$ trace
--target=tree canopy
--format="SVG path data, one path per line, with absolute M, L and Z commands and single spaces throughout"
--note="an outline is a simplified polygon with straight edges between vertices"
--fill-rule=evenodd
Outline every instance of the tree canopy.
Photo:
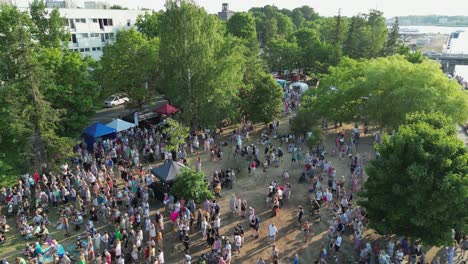
M 176 178 L 172 187 L 171 186 L 171 190 L 177 197 L 182 198 L 182 197 L 187 200 L 193 199 L 197 203 L 203 202 L 206 199 L 213 199 L 213 194 L 208 187 L 208 183 L 205 179 L 205 175 L 201 172 L 197 172 L 188 169 L 184 169 Z
M 257 77 L 255 78 L 252 90 L 244 92 L 241 96 L 243 103 L 242 112 L 247 118 L 247 119 L 252 121 L 266 124 L 279 117 L 283 108 L 282 98 L 283 94 L 282 88 L 277 83 L 275 79 L 270 75 L 262 73 Z
M 305 108 L 318 113 L 322 117 L 332 120 L 347 122 L 365 120 L 372 124 L 391 129 L 396 129 L 404 120 L 407 113 L 418 112 L 439 110 L 456 121 L 464 122 L 467 118 L 468 112 L 468 99 L 467 94 L 463 93 L 458 83 L 454 80 L 450 80 L 445 76 L 436 62 L 425 60 L 417 65 L 408 61 L 402 56 L 396 56 L 359 61 L 344 59 L 338 66 L 330 68 L 330 74 L 324 75 L 318 89 L 307 93 L 300 107 Z
M 171 103 L 182 109 L 181 117 L 183 122 L 193 127 L 203 126 L 208 127 L 214 127 L 218 125 L 225 119 L 229 119 L 238 115 L 236 110 L 238 89 L 242 83 L 244 60 L 242 51 L 243 47 L 235 38 L 225 32 L 224 24 L 217 18 L 208 14 L 205 10 L 186 1 L 168 1 L 166 5 L 167 9 L 161 20 L 160 28 L 161 36 L 160 54 L 162 92 L 170 99 Z
M 407 118 L 405 123 L 400 126 L 397 133 L 390 137 L 384 136 L 382 144 L 377 146 L 377 150 L 380 154 L 380 158 L 371 161 L 366 170 L 369 177 L 365 183 L 360 204 L 366 208 L 370 221 L 370 226 L 382 234 L 394 234 L 420 240 L 430 245 L 446 245 L 453 242 L 452 229 L 468 232 L 468 198 L 468 152 L 464 145 L 455 135 L 455 127 L 452 120 L 440 113 L 430 114 L 412 114 Z
M 171 118 L 170 118 L 168 119 L 167 120 L 167 125 L 168 127 L 164 129 L 164 131 L 167 135 L 169 137 L 168 144 L 164 147 L 169 151 L 175 151 L 179 150 L 180 146 L 186 143 L 186 139 L 189 135 L 189 128 L 182 125 L 182 124 L 175 120 Z
M 154 12 L 154 11 L 150 13 L 148 13 L 148 12 L 143 15 L 139 15 L 137 18 L 136 22 L 136 26 L 139 32 L 140 32 L 148 38 L 152 38 L 160 36 L 159 35 L 159 29 L 160 19 L 163 13 L 159 12 Z
M 159 68 L 159 38 L 148 39 L 141 33 L 133 29 L 119 31 L 116 36 L 116 41 L 111 45 L 107 45 L 103 50 L 103 54 L 100 61 L 100 67 L 99 71 L 104 93 L 107 95 L 120 92 L 125 92 L 139 106 L 147 99 L 156 93 Z
M 38 167 L 40 163 L 48 161 L 51 168 L 61 160 L 67 159 L 71 153 L 74 141 L 71 139 L 86 122 L 90 114 L 94 113 L 94 105 L 98 94 L 97 84 L 94 80 L 93 70 L 95 66 L 94 62 L 89 58 L 82 58 L 80 54 L 71 53 L 66 49 L 63 42 L 67 35 L 64 28 L 64 20 L 55 9 L 48 14 L 42 1 L 35 1 L 31 4 L 30 13 L 20 11 L 14 6 L 4 5 L 0 10 L 0 113 L 2 117 L 0 124 L 0 153 L 2 160 L 0 167 L 0 175 L 2 179 L 9 178 L 16 179 L 16 175 L 24 172 L 33 167 Z

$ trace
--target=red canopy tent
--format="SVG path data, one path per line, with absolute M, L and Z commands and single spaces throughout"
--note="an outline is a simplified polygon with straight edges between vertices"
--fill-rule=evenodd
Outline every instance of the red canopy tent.
M 174 113 L 181 111 L 178 108 L 166 103 L 167 104 L 162 105 L 162 106 L 155 109 L 153 111 L 159 114 L 164 115 L 170 116 L 171 115 L 176 114 Z

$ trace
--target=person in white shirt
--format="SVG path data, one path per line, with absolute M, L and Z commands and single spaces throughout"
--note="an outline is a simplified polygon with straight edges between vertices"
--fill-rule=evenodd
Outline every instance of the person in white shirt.
M 323 194 L 320 188 L 316 193 L 316 199 L 320 204 L 322 199 Z
M 240 253 L 240 249 L 242 245 L 242 239 L 240 235 L 238 234 L 237 233 L 234 237 L 234 238 L 235 249 L 234 249 L 239 255 Z
M 190 255 L 186 252 L 184 255 L 183 262 L 183 264 L 191 264 L 191 259 L 192 259 Z
M 342 242 L 342 238 L 340 234 L 338 232 L 338 234 L 335 240 L 335 248 L 336 252 L 339 252 L 339 250 L 341 246 Z
M 326 201 L 327 203 L 326 204 L 328 208 L 328 204 L 332 202 L 333 200 L 333 196 L 332 194 L 328 189 L 325 194 L 326 197 Z
M 159 249 L 158 250 L 158 263 L 160 264 L 164 264 L 164 256 L 163 252 Z
M 149 186 L 153 183 L 153 180 L 151 175 L 149 173 L 146 178 L 146 185 Z
M 269 226 L 269 237 L 271 242 L 273 243 L 275 242 L 275 238 L 278 232 L 278 230 L 274 223 L 271 223 Z

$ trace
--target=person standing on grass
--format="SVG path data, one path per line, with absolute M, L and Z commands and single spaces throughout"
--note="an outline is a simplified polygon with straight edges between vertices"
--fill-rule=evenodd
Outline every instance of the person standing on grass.
M 275 244 L 272 244 L 272 246 L 271 259 L 272 263 L 277 263 L 277 262 L 279 258 L 279 251 Z
M 304 243 L 307 243 L 310 237 L 311 230 L 310 225 L 308 222 L 309 221 L 305 221 L 303 226 L 304 238 Z
M 299 261 L 298 254 L 295 254 L 293 261 L 293 264 L 299 264 Z
M 277 233 L 278 235 L 278 230 L 274 223 L 271 223 L 269 226 L 269 238 L 271 243 L 274 243 L 276 238 Z
M 299 224 L 303 224 L 302 223 L 304 212 L 303 207 L 301 206 L 299 206 L 298 213 L 298 220 Z
M 250 218 L 250 228 L 253 229 L 254 233 L 252 235 L 255 237 L 253 238 L 258 238 L 259 236 L 259 231 L 258 233 L 259 228 L 259 224 L 260 220 L 259 219 L 256 215 L 252 214 L 249 218 Z

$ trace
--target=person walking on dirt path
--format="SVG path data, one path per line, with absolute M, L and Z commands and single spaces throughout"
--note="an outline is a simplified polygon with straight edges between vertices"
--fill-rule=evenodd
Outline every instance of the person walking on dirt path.
M 301 206 L 299 206 L 298 213 L 298 220 L 299 224 L 303 224 L 302 223 L 304 212 L 303 207 Z
M 269 239 L 272 244 L 274 243 L 276 239 L 276 235 L 278 234 L 278 230 L 274 223 L 271 223 L 269 226 Z
M 311 230 L 310 225 L 307 220 L 306 222 L 305 220 L 303 227 L 304 237 L 304 243 L 306 243 L 309 241 Z
M 258 238 L 259 236 L 259 231 L 258 233 L 259 227 L 259 225 L 260 221 L 258 217 L 254 214 L 249 217 L 250 223 L 250 229 L 253 229 L 253 233 L 251 234 L 255 237 L 253 238 Z

